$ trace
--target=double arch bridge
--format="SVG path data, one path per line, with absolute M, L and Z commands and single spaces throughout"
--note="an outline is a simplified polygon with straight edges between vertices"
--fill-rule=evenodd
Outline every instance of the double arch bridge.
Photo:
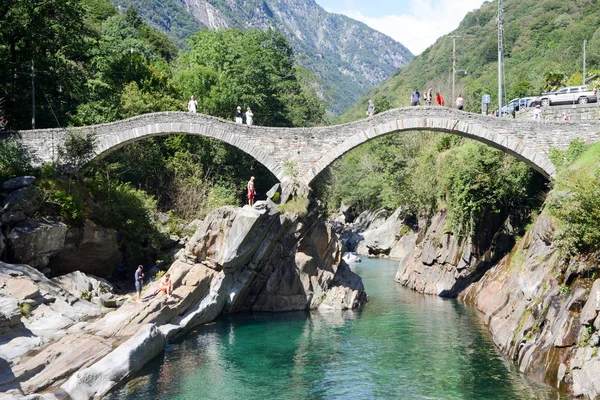
M 411 107 L 391 110 L 360 121 L 341 125 L 305 128 L 282 128 L 242 125 L 209 116 L 184 112 L 166 112 L 147 114 L 112 123 L 74 128 L 33 130 L 12 132 L 8 134 L 21 140 L 43 162 L 54 161 L 58 147 L 62 145 L 69 131 L 95 134 L 97 138 L 96 156 L 101 157 L 126 145 L 146 138 L 170 134 L 185 134 L 209 137 L 225 142 L 245 152 L 261 163 L 283 183 L 290 179 L 286 174 L 287 162 L 293 162 L 299 185 L 309 186 L 321 172 L 348 151 L 372 139 L 396 132 L 425 130 L 453 134 L 479 141 L 505 152 L 528 164 L 547 178 L 554 178 L 556 170 L 548 156 L 551 148 L 565 149 L 573 139 L 583 139 L 587 144 L 600 140 L 600 125 L 595 122 L 538 122 L 530 120 L 491 117 L 442 107 Z

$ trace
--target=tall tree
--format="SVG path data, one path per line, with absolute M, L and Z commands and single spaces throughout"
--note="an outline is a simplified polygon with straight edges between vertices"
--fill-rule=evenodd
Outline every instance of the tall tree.
M 5 113 L 14 128 L 30 128 L 31 108 L 26 106 L 32 103 L 32 65 L 35 69 L 36 115 L 37 127 L 57 126 L 53 113 L 63 125 L 81 97 L 85 79 L 83 64 L 86 60 L 89 32 L 84 25 L 84 12 L 79 0 L 7 0 L 0 5 L 0 98 L 5 98 Z

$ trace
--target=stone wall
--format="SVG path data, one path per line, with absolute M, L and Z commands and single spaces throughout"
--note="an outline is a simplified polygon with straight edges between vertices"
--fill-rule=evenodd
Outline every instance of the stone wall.
M 577 105 L 574 107 L 571 105 L 567 105 L 548 107 L 542 109 L 543 116 L 544 120 L 553 122 L 573 124 L 577 124 L 582 122 L 589 123 L 596 123 L 600 125 L 600 116 L 597 102 L 584 105 Z M 533 107 L 522 111 L 517 114 L 517 119 L 533 119 Z M 568 115 L 569 119 L 568 121 L 564 122 L 564 114 Z

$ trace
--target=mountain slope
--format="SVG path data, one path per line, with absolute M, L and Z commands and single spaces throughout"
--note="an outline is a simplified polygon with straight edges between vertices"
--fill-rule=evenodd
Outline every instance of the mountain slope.
M 412 54 L 403 46 L 387 36 L 345 16 L 328 13 L 313 0 L 112 0 L 121 9 L 133 6 L 147 22 L 166 32 L 180 43 L 194 31 L 205 27 L 220 29 L 236 27 L 243 29 L 254 28 L 279 30 L 289 39 L 302 65 L 317 73 L 322 80 L 325 91 L 324 96 L 330 99 L 328 109 L 337 114 L 355 102 L 360 94 L 364 93 L 388 77 L 412 58 Z
M 600 5 L 597 0 L 582 0 L 565 2 L 561 0 L 504 0 L 506 102 L 506 100 L 529 95 L 538 95 L 546 89 L 561 85 L 580 85 L 583 59 L 583 40 L 587 38 L 587 67 L 590 75 L 600 67 Z M 480 111 L 481 96 L 486 93 L 492 95 L 492 107 L 497 108 L 497 1 L 486 3 L 479 9 L 467 14 L 456 30 L 448 35 L 460 35 L 456 42 L 457 56 L 457 69 L 467 71 L 468 75 L 457 74 L 455 92 L 463 94 L 467 111 Z M 363 118 L 369 98 L 379 99 L 382 105 L 388 99 L 393 107 L 409 105 L 409 96 L 415 86 L 422 91 L 430 85 L 445 96 L 447 106 L 451 104 L 451 73 L 452 39 L 444 36 L 386 81 L 366 94 L 340 117 L 339 122 Z

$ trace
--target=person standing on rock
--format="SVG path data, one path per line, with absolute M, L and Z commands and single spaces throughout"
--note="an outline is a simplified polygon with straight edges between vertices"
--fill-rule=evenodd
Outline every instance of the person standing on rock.
M 141 293 L 143 284 L 144 274 L 142 273 L 143 267 L 142 265 L 138 265 L 137 269 L 135 273 L 135 279 L 136 297 L 136 302 L 140 302 Z
M 253 122 L 253 116 L 254 116 L 250 107 L 247 107 L 246 116 L 246 122 L 248 126 L 252 126 Z
M 247 186 L 247 190 L 248 206 L 249 204 L 252 208 L 254 204 L 255 193 L 256 195 L 255 188 L 255 178 L 253 175 L 248 182 Z
M 196 113 L 197 111 L 197 105 L 198 107 L 197 101 L 196 101 L 194 96 L 192 95 L 188 103 L 188 111 L 192 113 Z
M 238 124 L 243 124 L 243 116 L 240 105 L 239 107 L 238 105 L 235 116 L 235 122 Z
M 369 118 L 373 117 L 375 109 L 375 104 L 374 106 L 373 100 L 370 99 L 369 102 L 367 113 L 367 114 L 369 117 Z

